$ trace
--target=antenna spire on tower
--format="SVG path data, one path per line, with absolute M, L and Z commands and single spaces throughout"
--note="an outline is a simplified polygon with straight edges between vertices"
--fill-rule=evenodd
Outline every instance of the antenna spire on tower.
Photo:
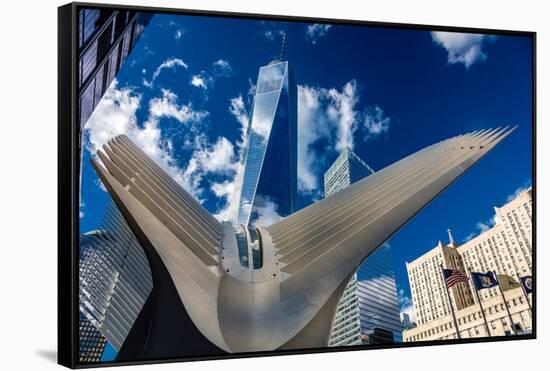
M 285 44 L 286 38 L 286 32 L 284 31 L 282 31 L 282 41 L 280 55 L 280 60 L 281 62 L 284 61 Z
M 447 230 L 449 238 L 449 245 L 455 244 L 454 243 L 454 239 L 452 235 L 452 231 L 449 227 Z

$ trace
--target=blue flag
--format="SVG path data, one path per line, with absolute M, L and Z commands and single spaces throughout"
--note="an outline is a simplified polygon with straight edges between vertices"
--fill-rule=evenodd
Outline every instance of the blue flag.
M 526 276 L 524 277 L 520 277 L 520 281 L 524 289 L 526 295 L 532 292 L 533 290 L 533 281 L 532 276 Z
M 493 272 L 481 273 L 477 272 L 473 272 L 471 273 L 472 279 L 472 281 L 476 290 L 479 290 L 494 287 L 498 285 L 498 282 Z

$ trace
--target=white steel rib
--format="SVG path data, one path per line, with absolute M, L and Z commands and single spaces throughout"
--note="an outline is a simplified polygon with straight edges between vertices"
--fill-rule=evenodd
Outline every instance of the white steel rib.
M 101 161 L 93 160 L 94 167 L 141 243 L 154 249 L 169 273 L 181 301 L 193 323 L 204 337 L 226 352 L 243 352 L 327 346 L 331 326 L 339 299 L 351 275 L 369 255 L 441 192 L 515 129 L 507 127 L 473 132 L 448 139 L 425 148 L 266 228 L 244 229 L 249 249 L 255 244 L 261 247 L 261 263 L 258 269 L 240 264 L 236 229 L 229 223 L 220 223 L 143 152 L 125 136 L 115 137 L 97 153 Z

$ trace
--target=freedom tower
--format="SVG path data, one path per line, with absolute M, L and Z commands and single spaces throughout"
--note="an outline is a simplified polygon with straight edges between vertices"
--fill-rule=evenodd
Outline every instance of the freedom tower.
M 233 223 L 246 226 L 256 224 L 268 226 L 282 217 L 290 215 L 295 209 L 297 182 L 297 88 L 288 61 L 284 61 L 285 33 L 283 37 L 280 58 L 260 68 L 250 117 L 248 139 L 243 152 L 242 161 L 242 170 L 238 177 L 234 198 L 237 202 L 236 215 L 233 216 Z

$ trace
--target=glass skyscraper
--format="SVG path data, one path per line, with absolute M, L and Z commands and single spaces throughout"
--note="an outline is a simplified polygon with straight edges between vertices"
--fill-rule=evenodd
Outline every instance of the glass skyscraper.
M 247 226 L 256 224 L 261 225 L 268 225 L 293 212 L 295 208 L 297 185 L 297 87 L 287 61 L 276 60 L 260 68 L 249 125 L 248 136 L 243 155 L 243 169 L 236 187 L 238 206 L 233 222 Z
M 350 280 L 340 300 L 331 333 L 330 346 L 337 346 L 361 344 L 361 339 L 373 334 L 375 328 L 392 332 L 394 341 L 401 341 L 402 331 L 396 288 L 394 271 L 392 261 L 391 249 L 389 245 L 384 244 L 368 257 Z M 324 192 L 327 197 L 343 189 L 349 185 L 375 172 L 351 150 L 346 148 L 324 174 Z
M 356 274 L 357 278 L 358 295 L 360 312 L 361 330 L 362 335 L 369 335 L 373 333 L 375 329 L 381 329 L 392 332 L 394 341 L 397 342 L 402 342 L 402 327 L 400 316 L 392 257 L 391 248 L 388 244 L 384 244 L 368 257 L 366 261 L 361 265 Z
M 150 267 L 144 251 L 129 227 L 119 210 L 111 203 L 104 216 L 101 229 L 83 234 L 80 238 L 79 281 L 79 306 L 82 314 L 118 352 L 119 351 L 150 293 L 153 287 L 153 282 Z
M 79 325 L 79 362 L 84 363 L 95 363 L 100 361 L 106 345 L 106 340 L 90 321 L 80 312 Z
M 101 98 L 112 81 L 152 17 L 154 13 L 141 13 L 131 10 L 116 10 L 93 8 L 81 8 L 79 12 L 79 101 L 79 120 L 81 128 L 85 125 Z

